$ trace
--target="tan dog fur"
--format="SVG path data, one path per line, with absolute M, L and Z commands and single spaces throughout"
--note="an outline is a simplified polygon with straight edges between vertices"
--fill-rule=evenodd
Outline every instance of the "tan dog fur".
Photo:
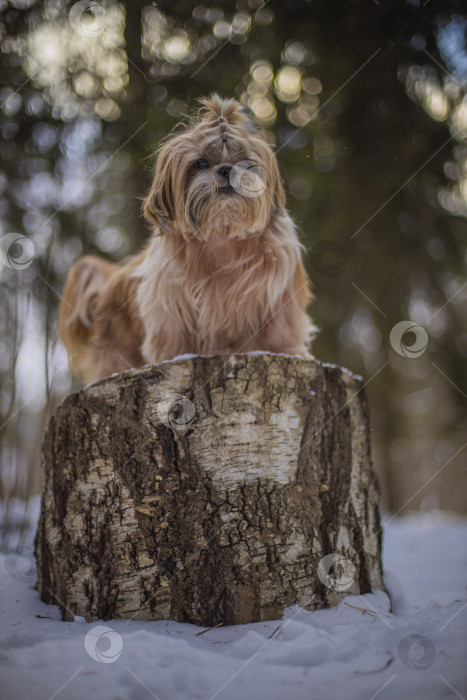
M 219 354 L 255 351 L 308 355 L 307 348 L 314 329 L 306 310 L 311 298 L 310 286 L 301 259 L 301 246 L 293 223 L 285 209 L 285 195 L 274 153 L 260 134 L 256 132 L 238 102 L 213 96 L 203 101 L 203 109 L 195 120 L 170 135 L 159 149 L 153 182 L 143 205 L 144 214 L 154 227 L 153 235 L 142 252 L 115 265 L 93 256 L 81 258 L 71 270 L 66 283 L 59 315 L 60 336 L 70 355 L 72 371 L 87 382 L 148 363 L 158 363 L 184 353 Z

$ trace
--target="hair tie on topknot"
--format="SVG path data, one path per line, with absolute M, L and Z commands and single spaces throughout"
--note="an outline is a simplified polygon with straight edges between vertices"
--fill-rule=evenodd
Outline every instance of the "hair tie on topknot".
M 227 133 L 227 126 L 226 121 L 224 117 L 220 116 L 219 118 L 220 124 L 220 132 L 223 143 L 226 143 L 228 134 Z

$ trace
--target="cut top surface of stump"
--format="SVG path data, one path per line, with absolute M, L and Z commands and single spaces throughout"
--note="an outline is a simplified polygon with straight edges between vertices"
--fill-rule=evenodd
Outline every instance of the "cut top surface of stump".
M 378 495 L 371 466 L 367 403 L 361 379 L 340 368 L 295 356 L 249 353 L 229 356 L 191 356 L 133 370 L 101 380 L 66 398 L 56 411 L 46 435 L 43 450 L 45 478 L 42 512 L 36 546 L 39 566 L 39 588 L 44 599 L 54 602 L 49 590 L 62 602 L 65 618 L 72 613 L 91 619 L 135 616 L 144 619 L 171 618 L 206 625 L 276 618 L 290 605 L 297 604 L 313 609 L 337 603 L 345 590 L 325 583 L 317 568 L 325 555 L 337 552 L 349 559 L 355 572 L 345 593 L 363 593 L 382 586 Z

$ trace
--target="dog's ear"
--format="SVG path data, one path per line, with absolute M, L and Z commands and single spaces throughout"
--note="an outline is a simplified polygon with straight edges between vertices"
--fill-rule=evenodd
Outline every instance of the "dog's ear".
M 143 201 L 143 213 L 147 220 L 152 224 L 166 228 L 169 222 L 175 218 L 175 201 L 174 201 L 176 189 L 175 182 L 175 175 L 176 165 L 173 152 L 170 147 L 170 142 L 166 142 L 160 150 L 156 160 L 154 177 L 149 192 Z

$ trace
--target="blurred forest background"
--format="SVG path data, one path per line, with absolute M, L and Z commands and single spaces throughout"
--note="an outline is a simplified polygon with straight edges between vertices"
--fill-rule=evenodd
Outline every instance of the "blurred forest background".
M 372 413 L 374 460 L 379 474 L 386 508 L 393 513 L 413 508 L 465 510 L 467 486 L 466 452 L 467 338 L 466 308 L 467 170 L 467 23 L 460 0 L 393 2 L 302 0 L 241 0 L 237 2 L 172 0 L 119 2 L 1 0 L 0 275 L 1 464 L 0 493 L 6 518 L 13 498 L 27 499 L 40 490 L 39 451 L 43 429 L 56 403 L 75 388 L 68 373 L 66 355 L 57 338 L 57 305 L 67 272 L 79 255 L 92 252 L 116 260 L 141 248 L 149 233 L 140 213 L 140 200 L 151 180 L 151 152 L 181 116 L 197 107 L 196 98 L 213 92 L 236 97 L 248 106 L 276 151 L 287 192 L 289 209 L 299 227 L 317 297 L 310 311 L 321 330 L 313 351 L 320 361 L 342 364 L 366 379 Z

